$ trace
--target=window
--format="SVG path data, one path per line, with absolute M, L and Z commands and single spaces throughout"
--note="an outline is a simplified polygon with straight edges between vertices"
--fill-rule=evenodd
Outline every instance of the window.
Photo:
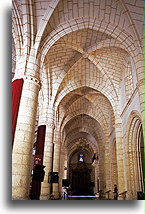
M 79 154 L 79 162 L 83 162 L 84 161 L 83 158 L 83 154 Z

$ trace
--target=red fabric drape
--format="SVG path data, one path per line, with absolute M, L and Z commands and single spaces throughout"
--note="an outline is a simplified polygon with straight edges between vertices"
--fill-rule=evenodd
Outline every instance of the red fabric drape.
M 12 147 L 13 145 L 14 137 L 16 125 L 18 112 L 19 108 L 20 101 L 22 89 L 23 83 L 23 79 L 16 79 L 18 80 L 14 80 L 12 83 Z
M 42 125 L 38 127 L 37 137 L 36 146 L 36 152 L 35 156 L 40 158 L 41 159 L 41 163 L 39 164 L 43 164 L 43 159 L 44 147 L 45 137 L 46 125 Z
M 43 165 L 43 161 L 44 147 L 45 137 L 46 125 L 43 125 L 38 127 L 37 137 L 36 146 L 36 152 L 34 160 L 34 167 L 36 164 L 36 159 L 38 160 L 37 164 L 39 165 Z M 32 181 L 30 192 L 30 195 L 29 195 L 32 200 L 34 199 L 39 200 L 41 188 L 41 181 L 37 181 L 33 180 Z

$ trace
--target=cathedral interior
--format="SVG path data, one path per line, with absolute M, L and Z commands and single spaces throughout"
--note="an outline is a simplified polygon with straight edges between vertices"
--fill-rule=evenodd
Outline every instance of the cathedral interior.
M 136 200 L 143 199 L 144 185 L 143 177 L 144 133 L 144 97 L 143 84 L 144 80 L 143 63 L 143 22 L 144 0 L 12 0 L 12 7 L 12 200 L 81 200 L 117 200 Z

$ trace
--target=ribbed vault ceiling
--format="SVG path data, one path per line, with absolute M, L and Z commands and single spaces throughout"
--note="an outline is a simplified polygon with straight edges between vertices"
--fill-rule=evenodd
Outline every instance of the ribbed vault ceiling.
M 79 136 L 86 138 L 95 145 L 103 146 L 103 141 L 111 132 L 114 127 L 114 112 L 119 104 L 119 86 L 130 55 L 134 56 L 139 51 L 135 48 L 136 43 L 141 44 L 140 42 L 142 29 L 141 20 L 143 9 L 138 6 L 127 0 L 121 1 L 112 0 L 102 1 L 84 1 L 78 0 L 74 1 L 60 0 L 53 1 L 49 0 L 46 1 L 40 0 L 29 1 L 14 0 L 13 7 L 13 37 L 12 44 L 13 68 L 15 65 L 16 53 L 23 54 L 29 59 L 30 50 L 34 48 L 35 51 L 42 61 L 42 67 L 40 67 L 39 76 L 42 86 L 39 96 L 40 105 L 45 106 L 43 110 L 47 116 L 48 109 L 50 104 L 55 108 L 61 129 L 62 133 L 62 141 L 68 148 L 72 148 Z M 132 11 L 137 11 L 137 15 Z
M 77 139 L 82 138 L 82 137 L 87 139 L 97 148 L 103 148 L 104 144 L 105 137 L 111 132 L 114 125 L 114 115 L 112 107 L 110 103 L 106 97 L 101 93 L 91 88 L 87 87 L 81 87 L 71 92 L 64 97 L 59 105 L 59 112 L 61 124 L 62 136 L 62 140 L 68 149 L 70 150 L 73 146 Z

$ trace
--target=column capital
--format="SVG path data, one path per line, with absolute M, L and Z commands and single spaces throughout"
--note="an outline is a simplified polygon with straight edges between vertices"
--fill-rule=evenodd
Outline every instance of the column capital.
M 55 130 L 55 124 L 52 122 L 48 123 L 50 122 L 44 121 L 46 122 L 42 121 L 39 121 L 38 124 L 38 126 L 45 125 L 46 125 L 46 127 L 54 128 Z
M 35 77 L 28 75 L 24 75 L 23 78 L 24 80 L 28 80 L 40 86 L 41 86 L 40 80 L 39 80 Z
M 46 125 L 48 127 L 55 129 L 55 125 L 56 124 L 52 123 L 47 122 Z
M 27 80 L 34 83 L 35 84 L 40 87 L 41 87 L 41 83 L 40 80 L 39 81 L 36 77 L 28 75 L 21 75 L 23 76 L 18 76 L 14 77 L 12 81 L 19 79 Z

